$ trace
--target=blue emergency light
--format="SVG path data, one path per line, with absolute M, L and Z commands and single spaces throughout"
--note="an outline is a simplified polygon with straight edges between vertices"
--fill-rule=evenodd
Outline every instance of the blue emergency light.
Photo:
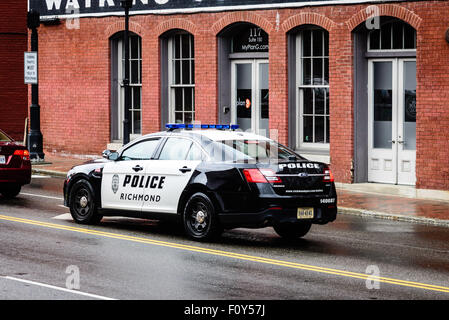
M 170 130 L 181 129 L 209 129 L 230 130 L 234 130 L 239 129 L 239 125 L 230 125 L 210 124 L 186 124 L 174 123 L 176 124 L 170 123 L 166 123 L 166 128 Z

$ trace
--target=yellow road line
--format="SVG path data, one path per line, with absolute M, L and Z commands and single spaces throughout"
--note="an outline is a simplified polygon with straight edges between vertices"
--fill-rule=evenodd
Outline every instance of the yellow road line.
M 449 287 L 422 283 L 397 279 L 393 278 L 382 277 L 336 269 L 322 267 L 292 262 L 249 255 L 226 251 L 205 248 L 197 246 L 186 245 L 182 244 L 126 235 L 95 230 L 87 227 L 83 228 L 45 222 L 9 216 L 0 215 L 0 220 L 22 223 L 32 225 L 54 229 L 69 231 L 111 238 L 161 246 L 202 253 L 248 261 L 309 271 L 365 280 L 377 281 L 385 283 L 434 291 L 449 293 Z

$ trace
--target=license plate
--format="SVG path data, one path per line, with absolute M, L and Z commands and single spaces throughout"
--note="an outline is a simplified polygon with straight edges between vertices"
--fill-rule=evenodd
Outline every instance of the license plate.
M 0 155 L 0 164 L 5 164 L 6 163 L 6 159 L 4 155 Z
M 297 219 L 313 219 L 314 217 L 314 208 L 312 207 L 310 208 L 298 208 L 297 211 Z

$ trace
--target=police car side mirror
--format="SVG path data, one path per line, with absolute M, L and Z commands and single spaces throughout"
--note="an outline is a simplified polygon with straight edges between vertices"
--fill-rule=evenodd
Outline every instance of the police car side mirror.
M 114 161 L 118 160 L 119 156 L 120 155 L 116 152 L 112 152 L 108 155 L 108 159 Z
M 104 150 L 102 153 L 103 158 L 114 161 L 118 159 L 119 158 L 119 154 L 117 152 L 113 152 L 109 150 Z

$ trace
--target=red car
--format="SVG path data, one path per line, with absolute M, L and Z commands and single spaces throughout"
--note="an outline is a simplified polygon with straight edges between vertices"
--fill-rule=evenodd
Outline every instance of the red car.
M 26 147 L 16 143 L 15 141 L 0 129 L 0 193 L 6 198 L 12 198 L 19 194 L 22 186 L 31 182 L 31 169 L 30 154 Z

